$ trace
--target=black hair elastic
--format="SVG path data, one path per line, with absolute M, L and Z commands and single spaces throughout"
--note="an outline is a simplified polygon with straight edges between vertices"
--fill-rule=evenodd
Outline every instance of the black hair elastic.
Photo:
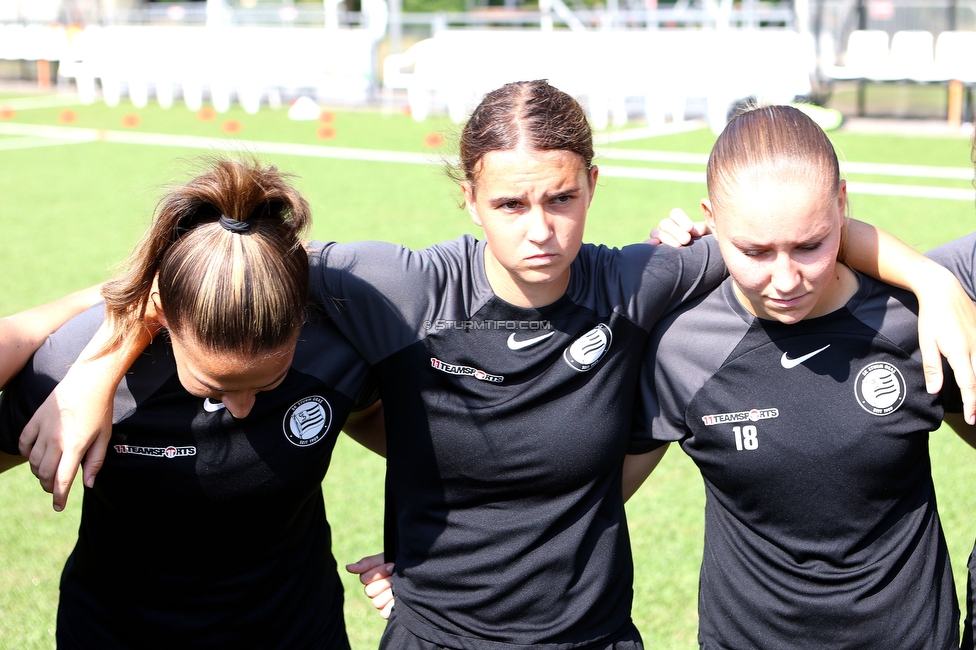
M 234 219 L 231 219 L 221 213 L 219 220 L 220 226 L 229 231 L 236 233 L 245 233 L 249 231 L 251 226 L 250 220 L 239 221 Z

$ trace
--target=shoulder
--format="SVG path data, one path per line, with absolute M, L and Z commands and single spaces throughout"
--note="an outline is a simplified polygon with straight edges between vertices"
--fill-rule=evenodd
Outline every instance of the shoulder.
M 61 379 L 93 336 L 104 319 L 104 305 L 100 304 L 73 318 L 51 335 L 35 354 L 32 365 L 35 373 L 49 376 L 57 380 Z
M 898 288 L 857 272 L 859 285 L 858 290 L 848 303 L 848 309 L 854 317 L 872 329 L 884 335 L 900 345 L 908 344 L 912 347 L 917 347 L 918 302 L 914 294 L 909 291 Z
M 315 267 L 320 267 L 337 271 L 353 270 L 366 263 L 373 268 L 408 266 L 412 263 L 437 262 L 446 264 L 459 263 L 471 259 L 479 245 L 479 241 L 469 235 L 464 235 L 454 240 L 445 241 L 422 249 L 411 249 L 402 245 L 378 241 L 365 241 L 348 243 L 326 242 L 310 242 L 307 247 L 311 264 Z
M 976 302 L 976 281 L 974 277 L 976 269 L 976 232 L 928 251 L 927 256 L 950 270 L 957 278 L 972 299 Z

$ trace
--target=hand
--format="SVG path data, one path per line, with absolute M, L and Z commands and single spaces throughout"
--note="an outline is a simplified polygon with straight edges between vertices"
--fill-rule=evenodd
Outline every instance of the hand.
M 674 208 L 669 214 L 669 218 L 663 219 L 656 228 L 652 230 L 646 243 L 653 244 L 663 244 L 674 247 L 679 247 L 687 245 L 695 238 L 700 237 L 710 232 L 705 222 L 693 222 L 689 216 L 680 208 Z
M 934 394 L 942 390 L 943 380 L 941 357 L 945 357 L 952 369 L 963 399 L 963 415 L 967 423 L 976 425 L 976 348 L 976 307 L 957 281 L 946 271 L 948 277 L 944 283 L 928 283 L 929 290 L 919 293 L 919 345 L 922 356 L 927 392 Z
M 83 379 L 73 379 L 70 372 L 35 413 L 20 436 L 19 449 L 21 455 L 28 457 L 32 471 L 45 491 L 53 494 L 53 509 L 58 512 L 63 511 L 79 465 L 84 457 L 83 479 L 86 486 L 92 487 L 97 473 L 102 466 L 111 436 L 113 392 L 93 392 Z
M 364 587 L 364 591 L 380 614 L 383 619 L 388 619 L 394 606 L 394 597 L 391 578 L 395 564 L 383 562 L 383 553 L 366 557 L 353 564 L 346 565 L 346 570 L 352 573 L 360 575 L 360 580 Z

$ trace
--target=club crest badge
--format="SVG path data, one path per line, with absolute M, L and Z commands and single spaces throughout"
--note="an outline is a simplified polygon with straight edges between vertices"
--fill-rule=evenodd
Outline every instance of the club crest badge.
M 903 376 L 895 365 L 884 362 L 875 362 L 864 367 L 859 373 L 855 381 L 855 395 L 862 408 L 869 413 L 878 416 L 886 416 L 897 410 L 904 402 L 906 395 L 906 384 Z
M 320 396 L 310 396 L 299 401 L 291 406 L 284 417 L 283 430 L 286 437 L 292 444 L 301 447 L 313 445 L 323 438 L 330 430 L 333 418 L 331 407 L 327 401 Z
M 590 370 L 603 358 L 610 347 L 612 342 L 612 332 L 606 325 L 601 323 L 574 341 L 564 352 L 564 360 L 575 370 L 582 372 Z

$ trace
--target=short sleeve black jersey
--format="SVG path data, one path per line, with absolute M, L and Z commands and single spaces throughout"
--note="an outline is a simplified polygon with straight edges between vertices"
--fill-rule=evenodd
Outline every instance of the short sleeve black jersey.
M 928 251 L 927 255 L 953 272 L 971 298 L 976 302 L 976 232 Z M 976 645 L 976 599 L 976 545 L 968 561 L 967 613 L 960 650 L 973 650 Z
M 696 292 L 717 284 L 725 270 L 713 242 L 701 242 L 685 250 L 639 245 L 618 249 L 585 245 L 572 265 L 567 293 L 554 304 L 537 309 L 516 307 L 494 296 L 484 271 L 484 243 L 465 237 L 416 252 L 384 243 L 326 244 L 311 252 L 313 294 L 330 304 L 335 324 L 377 369 L 387 425 L 388 488 L 399 531 L 394 584 L 398 620 L 418 637 L 451 648 L 495 649 L 575 647 L 610 636 L 631 623 L 632 562 L 621 497 L 621 464 L 629 445 L 633 402 L 641 353 L 649 330 L 662 315 Z
M 918 347 L 915 297 L 862 276 L 858 290 L 845 307 L 830 314 L 788 325 L 751 316 L 737 301 L 730 282 L 660 323 L 647 347 L 642 383 L 644 405 L 635 418 L 635 427 L 661 441 L 678 441 L 701 470 L 706 492 L 705 541 L 699 589 L 700 644 L 704 648 L 883 648 L 913 650 L 954 648 L 958 637 L 958 609 L 930 471 L 927 438 L 943 419 L 938 397 L 926 393 Z
M 58 625 L 59 646 L 85 648 L 348 648 L 342 616 L 342 589 L 331 552 L 331 534 L 325 515 L 321 486 L 337 436 L 369 372 L 367 364 L 330 325 L 316 322 L 303 329 L 291 369 L 279 387 L 258 394 L 250 415 L 235 420 L 221 403 L 191 396 L 180 384 L 168 339 L 160 335 L 132 366 L 117 391 L 111 445 L 94 487 L 85 489 L 79 537 L 62 575 Z M 101 322 L 101 308 L 78 317 L 53 335 L 3 393 L 0 403 L 0 450 L 16 455 L 19 432 L 75 359 Z

